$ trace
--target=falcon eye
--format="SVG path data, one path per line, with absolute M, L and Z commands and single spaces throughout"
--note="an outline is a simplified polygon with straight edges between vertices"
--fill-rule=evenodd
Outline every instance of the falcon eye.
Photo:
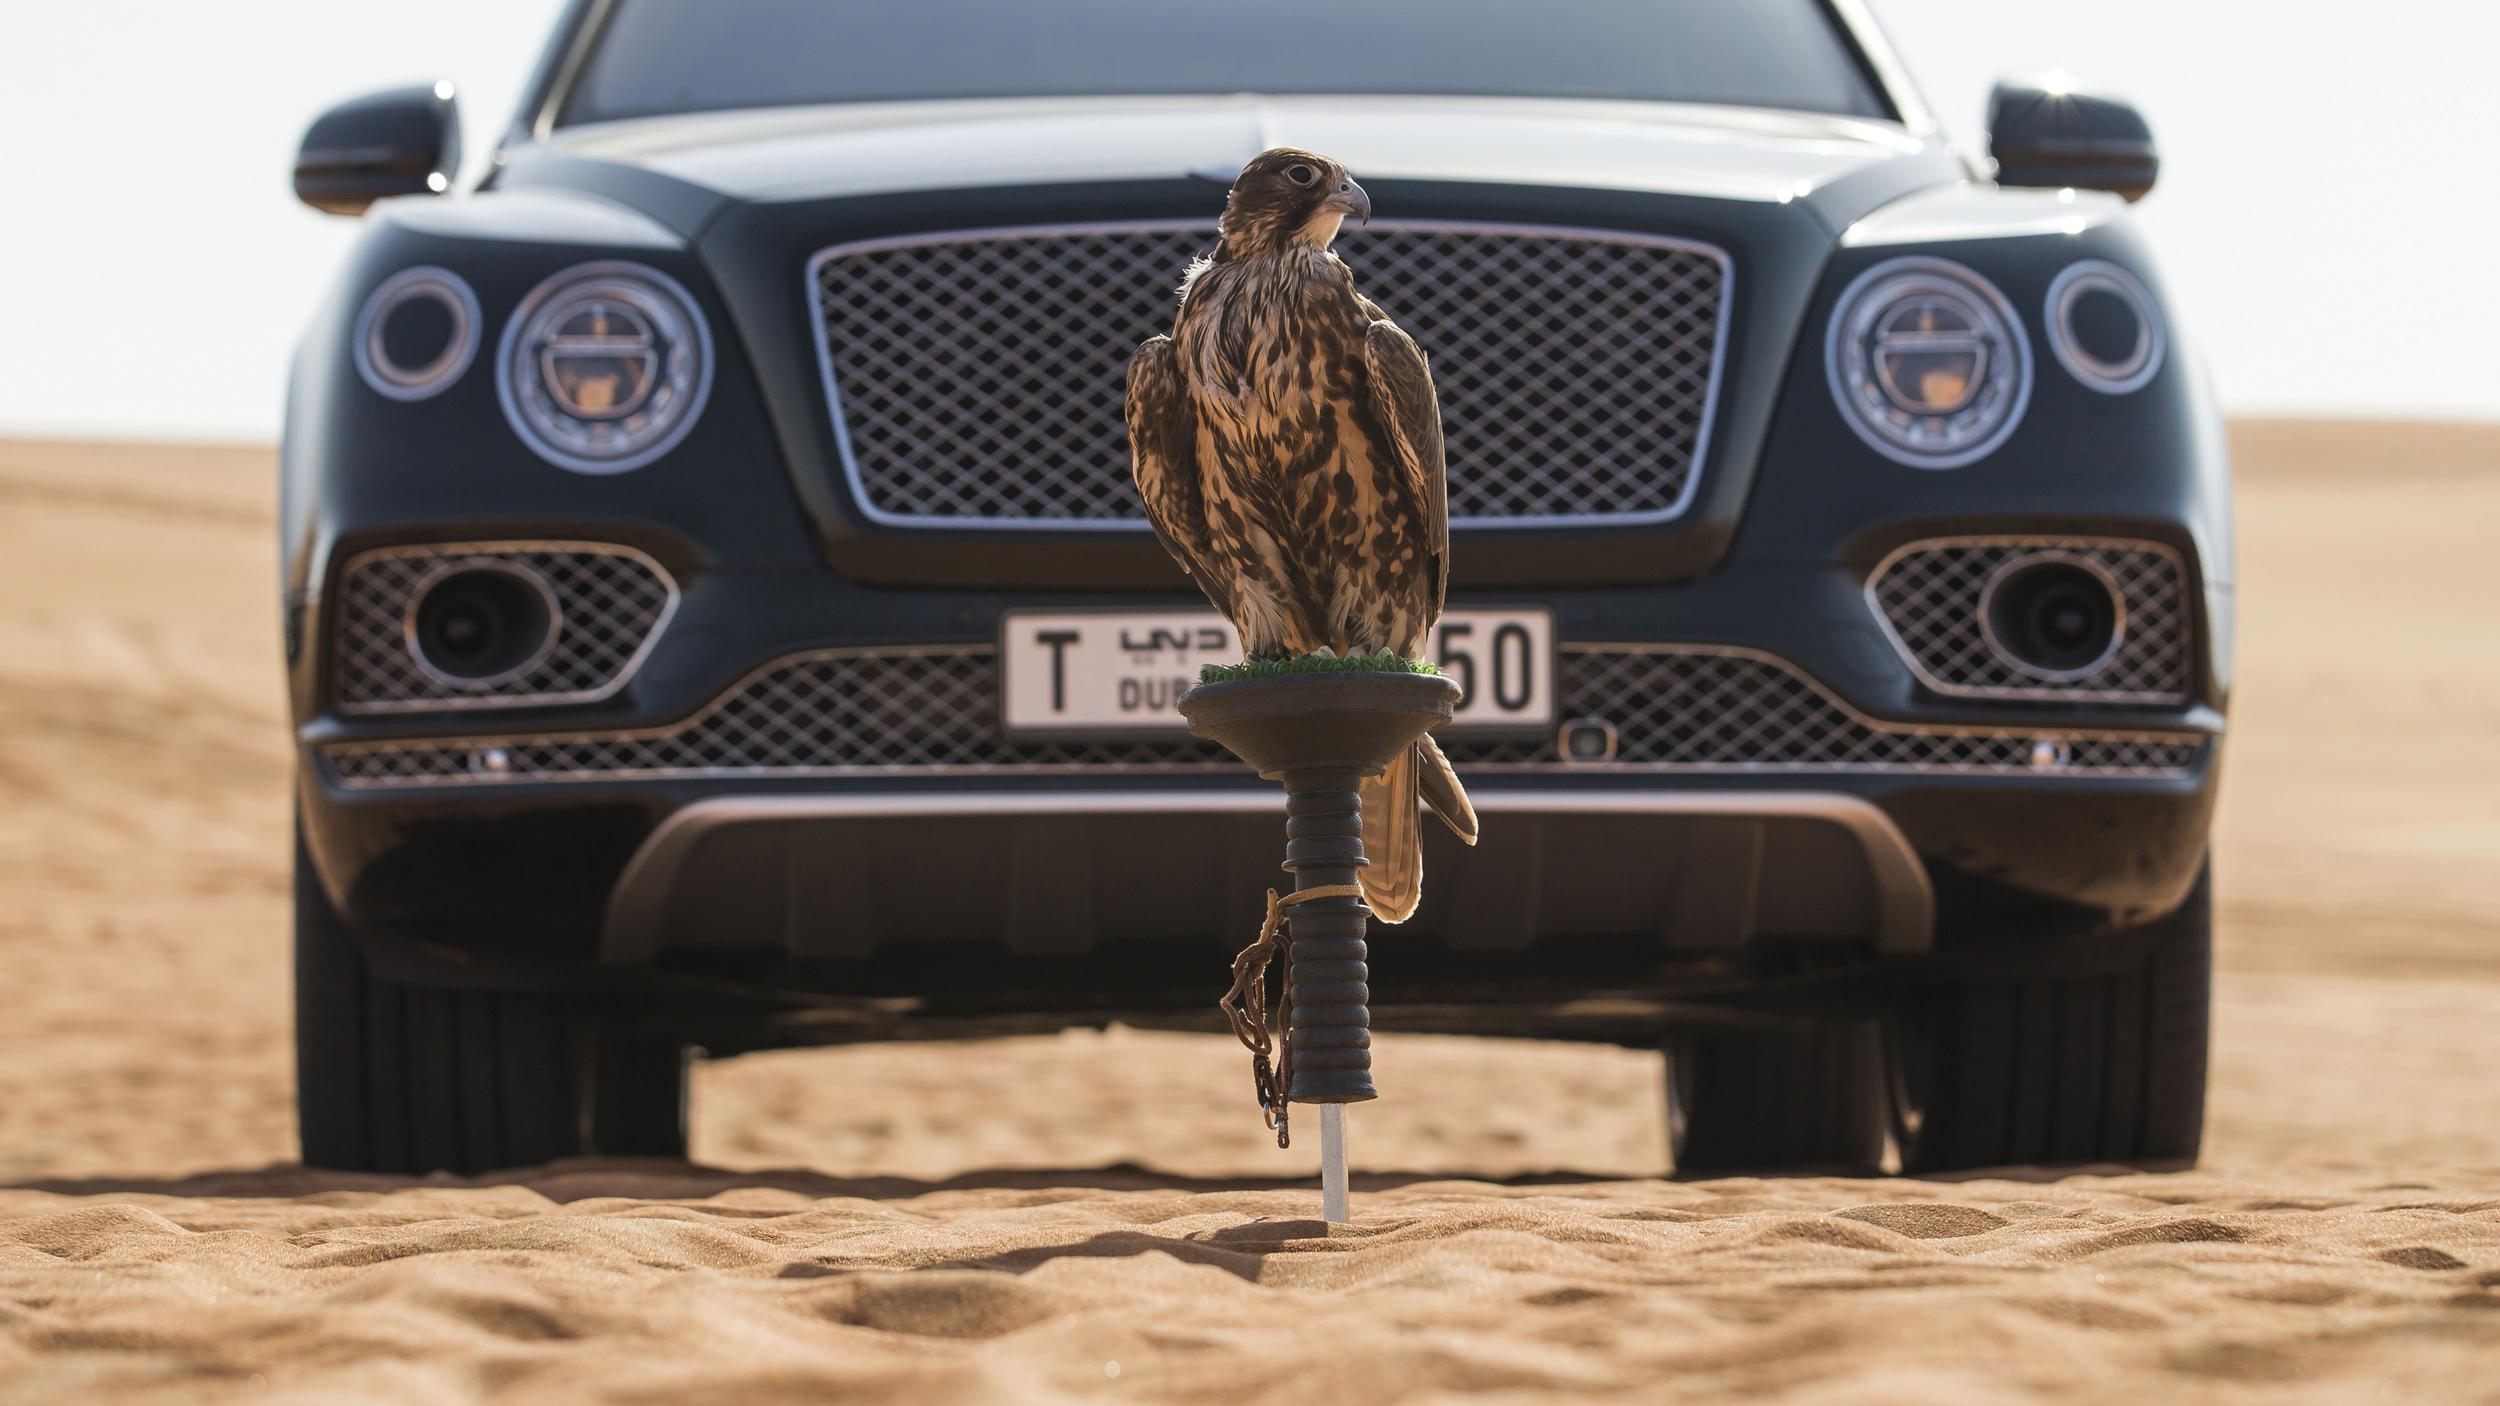
M 1288 168 L 1284 173 L 1287 179 L 1299 186 L 1311 186 L 1318 174 L 1311 166 L 1304 164 L 1297 164 Z

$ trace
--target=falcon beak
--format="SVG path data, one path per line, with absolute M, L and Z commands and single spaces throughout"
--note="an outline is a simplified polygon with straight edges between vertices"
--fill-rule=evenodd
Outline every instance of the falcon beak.
M 1368 194 L 1359 183 L 1347 177 L 1322 205 L 1323 209 L 1341 212 L 1366 225 L 1373 211 Z

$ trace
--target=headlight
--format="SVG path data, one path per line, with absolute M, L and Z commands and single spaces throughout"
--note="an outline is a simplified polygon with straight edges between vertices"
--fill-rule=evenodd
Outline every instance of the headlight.
M 498 354 L 498 390 L 513 429 L 535 452 L 560 467 L 583 473 L 619 473 L 646 465 L 676 445 L 693 426 L 709 392 L 713 354 L 707 325 L 684 287 L 655 270 L 630 263 L 604 262 L 575 266 L 542 283 L 525 298 L 507 325 Z
M 2124 395 L 2146 386 L 2160 370 L 2166 348 L 2161 316 L 2147 287 L 2131 273 L 2106 261 L 2088 260 L 2071 265 L 2051 283 L 2046 309 L 2051 347 L 2059 362 L 2081 383 L 2104 394 Z
M 2018 425 L 2032 388 L 2031 353 L 2014 310 L 2000 291 L 1973 270 L 1947 260 L 1915 257 L 1890 260 L 1863 273 L 1843 292 L 1827 340 L 1827 375 L 1844 417 L 1866 443 L 1900 463 L 1923 469 L 1950 469 L 1974 462 L 1997 449 Z
M 352 357 L 361 376 L 374 391 L 393 400 L 416 401 L 435 395 L 454 383 L 470 364 L 477 349 L 481 320 L 478 301 L 467 282 L 445 268 L 425 266 L 402 270 L 379 285 L 362 306 L 352 336 Z

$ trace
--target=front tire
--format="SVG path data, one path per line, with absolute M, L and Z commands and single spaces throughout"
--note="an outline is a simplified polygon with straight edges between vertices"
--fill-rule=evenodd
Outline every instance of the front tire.
M 1871 1021 L 1683 1032 L 1668 1045 L 1668 1122 L 1674 1170 L 1679 1174 L 1713 1175 L 1740 1172 L 1873 1174 L 1880 1169 L 1885 1142 L 1881 1041 Z
M 299 1134 L 305 1164 L 342 1170 L 414 1174 L 442 1171 L 469 1174 L 585 1155 L 684 1156 L 688 1050 L 681 1042 L 626 1031 L 596 1004 L 541 993 L 435 988 L 394 982 L 373 972 L 313 872 L 299 829 L 295 860 L 295 975 Z
M 2138 949 L 2113 969 L 2082 974 L 1969 978 L 1937 983 L 1914 993 L 1888 1024 L 1889 1094 L 1902 1169 L 1913 1174 L 2016 1164 L 2193 1162 L 2200 1150 L 2207 1072 L 2211 985 L 2210 868 L 2175 913 L 2112 939 Z

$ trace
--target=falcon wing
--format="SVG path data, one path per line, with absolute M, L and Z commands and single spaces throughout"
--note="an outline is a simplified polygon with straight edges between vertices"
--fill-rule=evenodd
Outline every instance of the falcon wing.
M 1128 366 L 1125 408 L 1134 479 L 1148 519 L 1160 543 L 1222 615 L 1232 617 L 1229 582 L 1223 574 L 1210 568 L 1203 497 L 1195 456 L 1196 422 L 1171 337 L 1155 336 L 1143 343 Z
M 1446 600 L 1448 543 L 1447 478 L 1444 442 L 1435 392 L 1424 356 L 1412 338 L 1372 308 L 1375 318 L 1369 325 L 1364 351 L 1372 408 L 1389 431 L 1393 445 L 1425 515 L 1435 616 Z

